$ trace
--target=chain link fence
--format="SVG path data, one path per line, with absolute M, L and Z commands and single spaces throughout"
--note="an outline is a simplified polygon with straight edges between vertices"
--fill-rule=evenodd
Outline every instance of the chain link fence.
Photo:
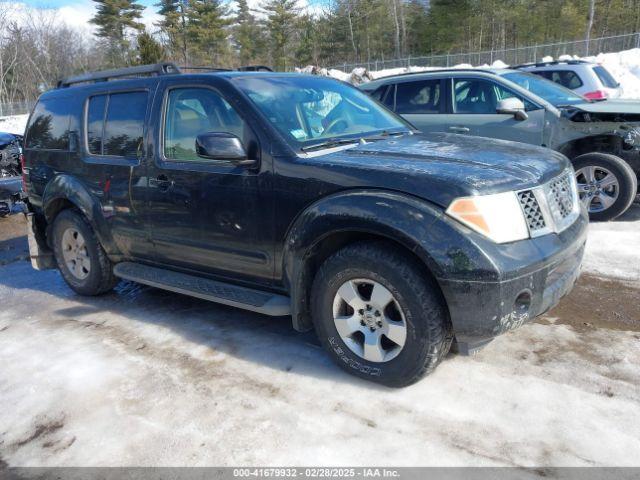
M 29 113 L 34 105 L 35 102 L 31 101 L 24 101 L 20 102 L 16 102 L 0 103 L 0 117 L 16 115 L 25 114 Z
M 400 68 L 412 66 L 429 67 L 449 67 L 461 64 L 482 65 L 486 64 L 491 65 L 494 61 L 499 60 L 509 65 L 514 65 L 541 61 L 543 57 L 550 56 L 556 59 L 563 55 L 576 55 L 582 57 L 608 52 L 615 52 L 635 48 L 640 48 L 640 32 L 628 34 L 596 38 L 585 40 L 553 43 L 522 47 L 490 50 L 488 51 L 444 54 L 425 56 L 408 57 L 396 59 L 337 64 L 330 67 L 347 72 L 359 67 L 363 67 L 371 71 L 394 68 Z

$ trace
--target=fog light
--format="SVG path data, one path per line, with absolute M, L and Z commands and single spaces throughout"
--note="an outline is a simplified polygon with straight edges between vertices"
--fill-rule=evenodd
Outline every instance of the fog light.
M 531 292 L 527 290 L 523 290 L 517 297 L 514 303 L 514 307 L 515 311 L 519 314 L 524 314 L 529 310 L 531 303 Z

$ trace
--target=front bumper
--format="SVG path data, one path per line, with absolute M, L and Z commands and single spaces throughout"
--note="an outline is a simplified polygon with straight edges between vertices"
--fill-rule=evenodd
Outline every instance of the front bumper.
M 440 279 L 439 282 L 447 302 L 456 339 L 460 353 L 470 353 L 484 345 L 496 336 L 518 327 L 540 315 L 556 305 L 562 297 L 569 293 L 579 275 L 586 242 L 588 219 L 583 211 L 574 224 L 561 233 L 546 236 L 515 243 L 503 251 L 496 247 L 484 254 L 491 257 L 499 277 L 498 281 Z

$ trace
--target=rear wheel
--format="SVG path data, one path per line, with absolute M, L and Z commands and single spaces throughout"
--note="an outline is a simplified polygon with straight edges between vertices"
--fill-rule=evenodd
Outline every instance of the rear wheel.
M 622 159 L 614 155 L 602 153 L 589 153 L 577 157 L 573 160 L 580 199 L 587 209 L 591 220 L 598 221 L 605 221 L 613 219 L 625 212 L 633 202 L 637 191 L 637 177 L 629 165 Z
M 82 295 L 97 295 L 110 290 L 116 285 L 117 279 L 113 274 L 112 265 L 94 233 L 92 228 L 84 216 L 74 210 L 63 210 L 55 219 L 53 226 L 53 244 L 55 256 L 60 272 L 67 283 L 73 290 Z
M 347 246 L 327 259 L 316 275 L 311 296 L 314 326 L 321 342 L 340 367 L 357 376 L 393 387 L 402 387 L 415 382 L 435 368 L 449 350 L 452 339 L 451 327 L 446 306 L 437 286 L 425 272 L 415 266 L 415 261 L 396 249 L 379 242 L 367 242 Z

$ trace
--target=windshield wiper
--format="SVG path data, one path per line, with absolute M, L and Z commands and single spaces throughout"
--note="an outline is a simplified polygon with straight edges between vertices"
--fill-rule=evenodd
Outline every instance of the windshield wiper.
M 301 150 L 305 152 L 330 148 L 351 144 L 356 144 L 361 142 L 361 139 L 357 138 L 350 138 L 348 139 L 331 139 L 311 145 L 307 146 L 301 147 Z
M 393 132 L 383 131 L 381 133 L 367 137 L 361 137 L 365 142 L 374 141 L 378 141 L 402 136 L 410 132 L 405 131 Z

